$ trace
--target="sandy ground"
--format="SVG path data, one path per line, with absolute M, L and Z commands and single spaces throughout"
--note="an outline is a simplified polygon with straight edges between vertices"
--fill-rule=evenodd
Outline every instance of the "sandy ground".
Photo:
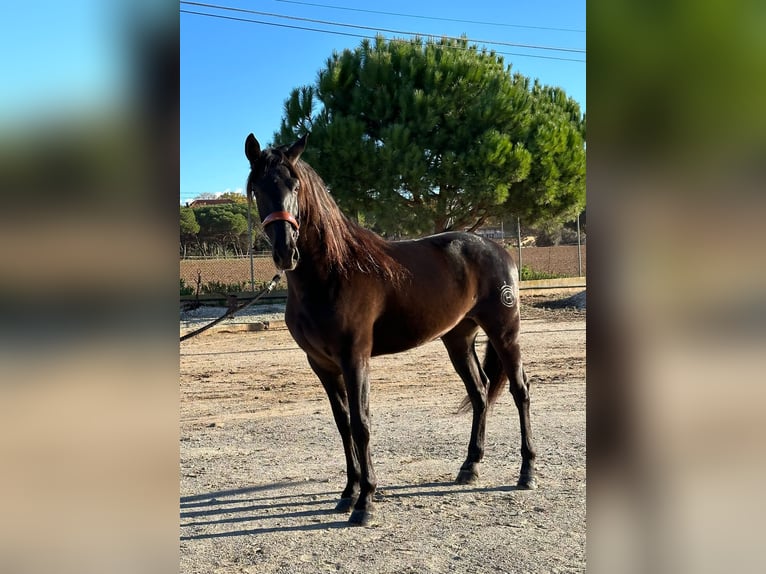
M 346 479 L 343 452 L 327 401 L 304 356 L 280 322 L 272 319 L 269 330 L 248 332 L 212 331 L 181 343 L 180 572 L 283 573 L 333 572 L 356 573 L 443 572 L 585 572 L 585 472 L 585 310 L 534 308 L 540 298 L 523 300 L 522 351 L 532 383 L 532 426 L 538 453 L 538 491 L 518 491 L 514 488 L 520 467 L 518 417 L 510 393 L 504 393 L 488 417 L 486 452 L 478 485 L 458 486 L 453 481 L 465 456 L 470 432 L 470 414 L 455 414 L 465 391 L 439 340 L 399 355 L 373 358 L 371 374 L 372 452 L 379 483 L 374 524 L 363 528 L 346 527 L 347 516 L 332 511 Z M 486 340 L 479 336 L 480 355 Z

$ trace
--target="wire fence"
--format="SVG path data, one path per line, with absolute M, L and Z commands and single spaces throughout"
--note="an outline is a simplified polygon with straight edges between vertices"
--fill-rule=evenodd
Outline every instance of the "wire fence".
M 250 255 L 221 258 L 205 257 L 188 257 L 180 260 L 181 295 L 191 295 L 197 293 L 225 293 L 257 291 L 270 281 L 276 271 L 270 252 L 254 253 L 251 261 Z M 535 273 L 559 277 L 571 277 L 584 276 L 586 272 L 586 245 L 574 245 L 562 245 L 546 247 L 522 247 L 520 251 L 522 266 Z M 508 249 L 518 266 L 519 260 L 519 250 L 515 247 Z

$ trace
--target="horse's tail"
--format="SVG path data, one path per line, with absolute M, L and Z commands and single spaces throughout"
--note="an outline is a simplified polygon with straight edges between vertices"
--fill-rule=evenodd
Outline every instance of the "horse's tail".
M 488 340 L 485 352 L 482 368 L 488 379 L 487 392 L 487 405 L 490 406 L 495 403 L 508 379 L 499 356 L 493 345 Z M 463 412 L 468 411 L 471 407 L 471 402 L 470 397 L 466 396 L 461 403 L 457 412 Z M 526 374 L 524 376 L 526 380 Z
M 485 355 L 482 367 L 488 379 L 487 396 L 487 403 L 489 407 L 494 404 L 499 396 L 508 379 L 507 375 L 504 369 L 499 356 L 491 342 L 487 341 Z

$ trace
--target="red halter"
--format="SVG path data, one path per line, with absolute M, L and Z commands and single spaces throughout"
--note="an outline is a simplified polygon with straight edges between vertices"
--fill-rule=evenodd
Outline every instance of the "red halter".
M 274 222 L 279 221 L 285 221 L 291 224 L 297 232 L 299 229 L 299 224 L 295 217 L 290 213 L 286 211 L 277 211 L 270 214 L 262 221 L 262 225 L 264 228 L 268 225 Z

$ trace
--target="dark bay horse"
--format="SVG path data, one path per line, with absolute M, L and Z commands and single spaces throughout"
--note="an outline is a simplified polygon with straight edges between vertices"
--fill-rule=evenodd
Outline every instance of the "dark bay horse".
M 306 354 L 310 365 L 326 391 L 343 444 L 347 468 L 347 482 L 336 509 L 343 512 L 351 511 L 350 524 L 367 524 L 373 513 L 372 499 L 377 483 L 369 447 L 369 357 L 400 352 L 441 337 L 454 367 L 466 387 L 473 418 L 468 454 L 457 476 L 457 483 L 472 483 L 478 479 L 478 465 L 483 456 L 487 407 L 497 398 L 507 380 L 520 416 L 522 462 L 518 488 L 535 488 L 535 452 L 531 437 L 529 388 L 522 365 L 519 343 L 520 324 L 517 271 L 513 260 L 503 248 L 474 234 L 449 232 L 409 241 L 389 242 L 343 216 L 317 173 L 299 158 L 307 142 L 307 135 L 291 145 L 263 150 L 252 133 L 244 143 L 251 170 L 247 184 L 248 199 L 255 199 L 276 266 L 288 274 L 288 295 L 285 318 L 290 333 Z M 474 340 L 480 327 L 489 338 L 483 365 L 478 361 Z

